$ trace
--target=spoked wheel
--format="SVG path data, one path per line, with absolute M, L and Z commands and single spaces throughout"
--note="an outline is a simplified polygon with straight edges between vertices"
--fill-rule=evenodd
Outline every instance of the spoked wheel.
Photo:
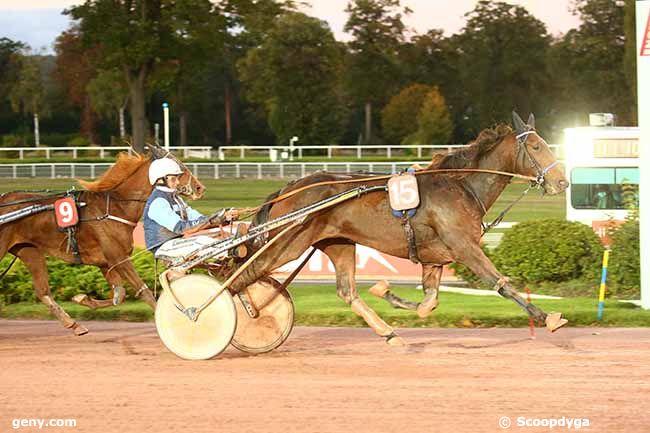
M 281 284 L 276 280 L 270 277 L 264 277 L 244 290 L 245 298 L 258 312 L 258 317 L 251 317 L 245 308 L 239 295 L 234 296 L 237 313 L 237 327 L 231 345 L 244 352 L 257 354 L 268 352 L 282 345 L 291 333 L 294 321 L 294 305 L 291 297 L 287 290 L 281 288 Z
M 155 321 L 158 334 L 167 348 L 179 357 L 190 360 L 210 359 L 220 354 L 230 343 L 237 327 L 237 314 L 232 296 L 228 291 L 224 289 L 212 303 L 199 314 L 196 321 L 191 320 L 175 306 L 172 294 L 164 290 L 158 301 L 155 314 Z M 217 280 L 206 275 L 196 274 L 190 274 L 173 281 L 170 286 L 175 295 L 185 308 L 198 308 L 207 300 L 221 289 L 221 285 Z

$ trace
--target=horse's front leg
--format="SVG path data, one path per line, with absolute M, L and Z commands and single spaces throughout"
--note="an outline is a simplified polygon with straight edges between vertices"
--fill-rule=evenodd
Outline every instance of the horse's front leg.
M 555 313 L 547 314 L 532 303 L 527 303 L 512 286 L 504 276 L 497 271 L 495 267 L 478 245 L 472 242 L 459 242 L 463 247 L 454 252 L 456 257 L 457 261 L 466 265 L 480 278 L 485 282 L 494 286 L 500 295 L 513 301 L 523 309 L 539 323 L 544 323 L 549 330 L 553 332 L 567 324 L 567 320 L 561 317 L 561 313 Z
M 136 290 L 135 297 L 144 300 L 154 311 L 156 308 L 156 300 L 154 294 L 144 281 L 141 278 L 137 272 L 131 260 L 129 259 L 116 266 L 113 272 L 117 271 L 121 277 L 127 280 L 130 285 Z
M 352 243 L 344 243 L 328 244 L 314 245 L 320 249 L 331 259 L 336 271 L 337 291 L 338 296 L 346 302 L 351 307 L 352 311 L 363 319 L 375 332 L 378 335 L 385 338 L 387 343 L 393 345 L 405 345 L 404 341 L 395 333 L 394 329 L 378 316 L 376 312 L 369 307 L 359 296 L 356 287 L 355 276 L 356 258 L 355 245 Z

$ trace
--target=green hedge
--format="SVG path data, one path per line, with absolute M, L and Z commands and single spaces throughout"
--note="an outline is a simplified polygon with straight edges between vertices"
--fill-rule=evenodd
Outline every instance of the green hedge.
M 521 289 L 527 286 L 539 293 L 562 295 L 576 295 L 591 296 L 598 285 L 602 260 L 603 248 L 597 236 L 590 227 L 580 223 L 554 219 L 541 219 L 521 223 L 506 232 L 499 246 L 492 251 L 482 248 L 487 256 L 492 260 L 499 272 L 510 278 L 513 284 Z M 491 289 L 480 281 L 468 268 L 460 264 L 455 264 L 451 266 L 459 277 L 475 287 Z
M 622 225 L 611 233 L 611 251 L 609 260 L 608 287 L 608 294 L 623 298 L 631 298 L 638 299 L 640 295 L 640 248 L 639 219 L 633 216 Z
M 85 293 L 93 297 L 105 299 L 110 298 L 110 289 L 99 268 L 92 266 L 74 266 L 57 259 L 48 258 L 49 281 L 51 290 L 56 299 L 63 301 L 69 300 L 78 293 Z M 0 300 L 6 304 L 24 301 L 31 301 L 36 299 L 32 286 L 31 275 L 19 259 L 0 283 Z M 137 250 L 133 259 L 136 269 L 143 280 L 152 288 L 154 283 L 154 263 L 152 254 L 141 250 Z M 4 271 L 14 257 L 7 255 L 0 263 L 0 274 Z M 128 295 L 133 296 L 133 290 Z

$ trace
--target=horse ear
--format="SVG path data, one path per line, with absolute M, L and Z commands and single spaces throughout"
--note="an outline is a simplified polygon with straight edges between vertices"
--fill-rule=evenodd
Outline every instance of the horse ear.
M 531 112 L 528 119 L 527 123 L 530 127 L 534 129 L 535 127 L 535 118 L 533 113 Z
M 515 129 L 515 133 L 519 134 L 526 131 L 526 126 L 520 116 L 514 111 L 512 112 L 513 118 L 513 122 Z
M 154 159 L 159 159 L 164 157 L 167 155 L 167 151 L 158 145 L 154 143 L 148 143 L 148 147 L 150 152 Z

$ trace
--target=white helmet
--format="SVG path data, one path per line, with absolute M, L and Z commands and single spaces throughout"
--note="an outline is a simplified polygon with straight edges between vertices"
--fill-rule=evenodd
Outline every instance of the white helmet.
M 169 175 L 181 175 L 183 172 L 177 162 L 169 158 L 161 158 L 153 161 L 150 165 L 148 175 L 150 184 L 154 185 L 158 179 L 162 178 Z

